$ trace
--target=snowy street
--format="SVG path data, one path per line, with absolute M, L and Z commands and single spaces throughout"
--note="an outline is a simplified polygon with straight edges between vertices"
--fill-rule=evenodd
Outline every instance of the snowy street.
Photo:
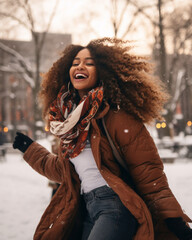
M 22 158 L 22 155 L 17 152 L 15 153 L 10 153 L 6 155 L 6 161 L 0 163 L 0 190 L 1 188 L 0 197 L 0 240 L 32 240 L 35 229 L 44 210 L 49 203 L 51 196 L 51 189 L 48 185 L 48 180 L 42 176 L 38 174 L 28 166 Z M 165 170 L 172 190 L 185 211 L 192 219 L 192 209 L 191 205 L 192 201 L 192 193 L 191 189 L 192 183 L 192 161 L 188 160 L 178 160 L 173 164 L 165 164 Z

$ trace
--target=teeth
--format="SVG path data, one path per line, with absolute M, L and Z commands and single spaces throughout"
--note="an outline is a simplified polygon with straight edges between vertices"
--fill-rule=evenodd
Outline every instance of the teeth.
M 86 78 L 87 76 L 83 74 L 79 73 L 75 75 L 75 78 Z

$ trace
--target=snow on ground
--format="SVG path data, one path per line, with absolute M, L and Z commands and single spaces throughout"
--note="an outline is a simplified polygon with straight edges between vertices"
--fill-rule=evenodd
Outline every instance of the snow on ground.
M 42 176 L 37 173 L 29 166 L 25 163 L 20 154 L 10 154 L 6 156 L 6 162 L 0 163 L 0 230 L 0 240 L 32 240 L 33 233 L 40 218 L 44 210 L 49 203 L 51 195 L 51 190 L 48 186 L 48 182 L 46 178 Z
M 164 164 L 164 170 L 167 176 L 170 187 L 172 191 L 175 195 L 182 208 L 187 215 L 192 219 L 192 187 L 191 189 L 192 183 L 192 160 L 188 160 L 180 159 L 182 160 L 178 160 L 173 164 Z M 189 225 L 192 227 L 192 224 Z
M 22 155 L 17 152 L 6 154 L 6 161 L 0 163 L 0 240 L 32 240 L 35 229 L 43 212 L 50 201 L 51 195 L 51 190 L 48 186 L 48 180 L 42 176 L 38 174 L 22 160 Z M 173 191 L 186 213 L 192 218 L 192 209 L 191 205 L 192 201 L 192 193 L 191 189 L 192 183 L 192 161 L 182 160 L 184 161 L 178 161 L 173 164 L 165 164 L 165 171 L 168 177 L 168 180 Z
M 23 159 L 22 155 L 17 149 L 12 153 L 6 155 L 6 161 L 0 163 L 0 240 L 33 240 L 33 234 L 41 216 L 45 209 L 49 203 L 51 198 L 51 189 L 48 185 L 48 180 L 44 177 L 34 171 Z M 49 150 L 51 150 L 51 146 L 50 141 L 45 140 L 39 140 L 38 142 Z

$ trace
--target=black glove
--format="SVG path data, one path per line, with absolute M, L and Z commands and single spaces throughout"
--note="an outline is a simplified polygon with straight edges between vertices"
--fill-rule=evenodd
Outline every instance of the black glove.
M 192 240 L 192 229 L 186 225 L 186 222 L 180 217 L 176 218 L 169 218 L 165 219 L 166 224 L 170 231 L 171 231 L 181 240 Z
M 19 132 L 17 132 L 16 135 L 15 139 L 13 143 L 13 147 L 14 149 L 18 149 L 22 152 L 24 153 L 27 149 L 33 142 L 33 140 L 27 136 Z

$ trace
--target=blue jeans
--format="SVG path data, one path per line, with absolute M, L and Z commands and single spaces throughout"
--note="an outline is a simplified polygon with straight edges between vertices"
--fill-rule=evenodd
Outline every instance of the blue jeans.
M 133 237 L 136 231 L 138 223 L 134 216 L 130 212 L 122 203 L 119 198 L 117 194 L 110 188 L 106 186 L 104 186 L 95 189 L 88 193 L 84 193 L 84 198 L 86 205 L 87 211 L 87 215 L 84 222 L 83 227 L 83 233 L 82 240 L 124 240 L 131 240 Z

